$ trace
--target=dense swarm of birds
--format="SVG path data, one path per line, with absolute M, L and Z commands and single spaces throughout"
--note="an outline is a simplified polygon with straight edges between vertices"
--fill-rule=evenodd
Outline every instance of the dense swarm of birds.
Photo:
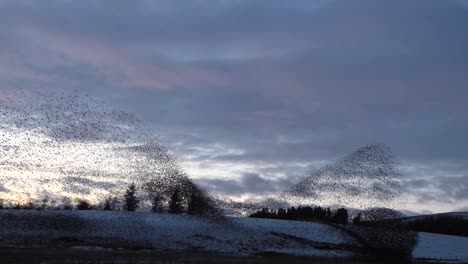
M 376 144 L 362 147 L 350 154 L 334 162 L 319 169 L 314 170 L 307 176 L 281 193 L 263 200 L 242 202 L 225 200 L 220 202 L 224 207 L 229 208 L 228 213 L 235 215 L 247 215 L 265 208 L 276 209 L 294 206 L 326 206 L 334 208 L 346 207 L 352 212 L 363 212 L 374 218 L 385 219 L 393 216 L 395 209 L 404 205 L 405 201 L 402 197 L 402 189 L 399 179 L 400 175 L 396 167 L 397 161 L 387 145 Z M 387 210 L 381 210 L 380 207 L 391 208 Z
M 337 205 L 355 209 L 355 217 L 359 217 L 359 223 L 343 226 L 335 226 L 357 240 L 368 249 L 367 254 L 380 258 L 397 260 L 399 262 L 411 259 L 411 253 L 418 240 L 417 233 L 406 230 L 401 225 L 401 219 L 404 215 L 395 209 L 406 201 L 402 198 L 402 189 L 399 183 L 399 174 L 397 170 L 395 157 L 386 145 L 369 145 L 355 151 L 334 163 L 313 172 L 281 195 L 283 199 L 293 203 L 300 203 L 304 201 L 333 205 Z
M 0 168 L 1 172 L 0 196 L 26 200 L 33 198 L 41 198 L 57 199 L 61 196 L 74 197 L 89 197 L 100 199 L 110 193 L 116 193 L 133 181 L 142 189 L 149 200 L 167 197 L 176 189 L 182 189 L 181 195 L 190 196 L 192 192 L 204 197 L 204 203 L 209 205 L 209 212 L 254 211 L 262 207 L 274 208 L 305 204 L 322 205 L 337 205 L 362 209 L 384 204 L 388 207 L 390 201 L 398 200 L 400 189 L 398 182 L 398 174 L 395 168 L 395 157 L 385 145 L 369 145 L 358 150 L 334 163 L 313 172 L 298 183 L 274 198 L 270 198 L 259 203 L 245 202 L 228 202 L 211 198 L 206 192 L 192 182 L 169 151 L 160 144 L 160 140 L 134 116 L 122 111 L 117 111 L 108 105 L 89 96 L 80 96 L 72 94 L 48 94 L 30 91 L 18 91 L 4 94 L 0 100 Z
M 381 205 L 390 207 L 392 201 L 398 201 L 401 191 L 398 180 L 395 158 L 386 145 L 371 145 L 363 147 L 334 163 L 317 170 L 274 198 L 267 199 L 259 203 L 226 201 L 215 199 L 204 190 L 192 182 L 169 151 L 160 144 L 160 140 L 133 115 L 113 109 L 105 103 L 87 96 L 60 94 L 49 95 L 30 91 L 18 91 L 2 95 L 0 99 L 0 199 L 15 199 L 24 202 L 31 199 L 69 199 L 75 197 L 101 199 L 122 190 L 132 182 L 139 187 L 147 201 L 153 202 L 153 210 L 158 210 L 158 204 L 172 196 L 181 196 L 191 201 L 186 213 L 203 215 L 214 221 L 233 224 L 223 215 L 244 210 L 252 212 L 264 207 L 272 209 L 300 205 L 335 205 L 360 209 L 363 222 L 402 217 L 395 210 L 374 208 Z M 357 226 L 344 230 L 377 250 L 390 248 L 407 256 L 418 237 L 398 229 L 398 224 L 387 227 L 375 226 Z M 179 204 L 172 204 L 174 211 Z M 376 247 L 371 241 L 379 241 Z
M 163 194 L 173 192 L 175 188 L 182 188 L 183 195 L 192 195 L 206 204 L 209 210 L 203 213 L 218 214 L 215 204 L 208 194 L 192 182 L 180 167 L 177 161 L 166 148 L 161 145 L 158 137 L 149 129 L 145 128 L 135 116 L 122 111 L 117 111 L 105 103 L 91 97 L 66 94 L 48 94 L 30 91 L 18 91 L 4 94 L 0 100 L 0 198 L 15 200 L 25 203 L 32 199 L 40 200 L 44 199 L 59 200 L 66 198 L 83 198 L 95 200 L 120 192 L 129 184 L 133 182 L 143 190 L 148 191 L 140 193 L 150 196 L 156 192 Z
M 293 203 L 300 203 L 306 200 L 315 203 L 333 205 L 333 204 L 360 209 L 363 209 L 383 205 L 389 206 L 391 201 L 397 201 L 401 193 L 401 188 L 399 182 L 399 174 L 395 168 L 396 164 L 395 157 L 386 145 L 375 144 L 363 147 L 335 162 L 320 169 L 314 171 L 309 175 L 283 193 L 281 197 Z
M 243 211 L 249 214 L 263 210 L 275 210 L 301 206 L 322 205 L 338 208 L 345 207 L 350 211 L 353 218 L 352 224 L 340 225 L 328 222 L 328 224 L 342 231 L 348 239 L 359 241 L 365 250 L 361 253 L 365 255 L 401 263 L 411 259 L 411 253 L 418 240 L 418 234 L 405 229 L 401 224 L 403 214 L 394 209 L 404 204 L 405 200 L 401 198 L 402 189 L 399 183 L 399 175 L 397 171 L 395 157 L 386 145 L 368 145 L 323 168 L 314 171 L 309 175 L 282 193 L 275 197 L 256 202 L 224 202 L 224 206 L 231 209 L 230 213 L 235 214 Z

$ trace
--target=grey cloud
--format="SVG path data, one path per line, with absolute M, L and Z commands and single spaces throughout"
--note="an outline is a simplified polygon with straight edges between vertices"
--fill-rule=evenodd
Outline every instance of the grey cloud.
M 229 179 L 224 180 L 220 179 L 197 179 L 197 182 L 203 187 L 215 193 L 233 196 L 237 196 L 245 194 L 256 195 L 271 195 L 276 194 L 281 191 L 286 189 L 296 181 L 297 179 L 282 178 L 274 180 L 268 180 L 262 177 L 256 173 L 244 173 L 239 180 Z
M 468 211 L 468 206 L 462 206 L 464 207 L 460 207 L 455 211 L 466 211 L 464 212 Z
M 71 184 L 69 185 L 64 185 L 64 191 L 79 195 L 90 195 L 91 193 L 90 187 L 77 184 Z
M 437 185 L 440 189 L 444 191 L 448 196 L 453 198 L 455 201 L 460 200 L 467 200 L 468 198 L 468 176 L 464 176 L 462 177 L 447 177 L 442 180 L 439 180 L 439 182 Z
M 261 39 L 262 36 L 288 32 L 283 21 L 299 20 L 294 23 L 302 26 L 304 18 L 309 12 L 313 12 L 319 4 L 305 1 L 298 1 L 286 4 L 281 1 L 263 1 L 247 2 L 213 1 L 209 2 L 189 1 L 182 3 L 170 3 L 162 1 L 155 1 L 141 2 L 137 4 L 124 1 L 79 1 L 75 2 L 51 1 L 39 4 L 16 1 L 15 3 L 7 2 L 2 7 L 4 17 L 13 20 L 17 17 L 23 18 L 44 24 L 59 31 L 65 31 L 72 30 L 78 33 L 83 34 L 103 36 L 111 40 L 121 42 L 150 41 L 158 39 L 163 42 L 185 46 L 188 50 L 199 43 L 213 42 L 219 44 L 220 40 L 226 44 L 230 42 L 239 43 L 239 40 L 252 38 Z M 282 31 L 274 30 L 281 27 Z M 246 34 L 246 30 L 253 32 Z M 190 46 L 183 43 L 189 42 Z M 57 12 L 49 12 L 53 9 Z
M 411 178 L 403 181 L 402 185 L 404 188 L 406 193 L 417 195 L 419 203 L 443 202 L 441 203 L 456 203 L 468 200 L 468 176 L 431 176 L 433 177 L 419 178 Z
M 416 189 L 420 189 L 429 187 L 431 183 L 430 182 L 429 180 L 423 179 L 410 179 L 412 180 L 405 181 L 404 184 L 405 188 L 410 191 Z
M 75 192 L 78 193 L 83 189 L 88 188 L 107 189 L 114 189 L 120 184 L 116 182 L 100 181 L 98 181 L 82 177 L 79 177 L 71 176 L 66 179 L 69 184 L 71 184 L 70 190 L 76 187 L 80 188 Z

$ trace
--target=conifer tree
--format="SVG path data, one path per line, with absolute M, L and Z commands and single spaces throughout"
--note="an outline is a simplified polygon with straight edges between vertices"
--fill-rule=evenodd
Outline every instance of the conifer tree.
M 192 214 L 200 215 L 204 213 L 205 209 L 206 203 L 201 194 L 198 190 L 195 190 L 191 192 L 189 200 L 187 209 L 187 213 Z
M 359 225 L 362 221 L 362 215 L 360 212 L 358 215 L 353 218 L 352 223 L 355 225 Z
M 154 195 L 154 196 L 151 201 L 152 205 L 152 212 L 158 213 L 162 213 L 163 211 L 162 205 L 163 199 L 164 198 L 160 195 Z
M 169 213 L 175 213 L 173 214 L 181 213 L 183 208 L 182 205 L 182 198 L 178 189 L 176 189 L 171 196 L 169 203 Z
M 136 196 L 136 187 L 134 183 L 132 183 L 127 189 L 125 194 L 124 197 L 125 202 L 124 209 L 127 211 L 135 211 L 138 207 L 139 201 L 137 197 Z
M 111 199 L 112 198 L 108 197 L 105 200 L 103 210 L 110 211 L 108 210 L 112 210 Z

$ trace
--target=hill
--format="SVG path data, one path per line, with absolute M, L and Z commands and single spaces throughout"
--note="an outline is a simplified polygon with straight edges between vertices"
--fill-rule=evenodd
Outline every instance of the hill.
M 448 212 L 432 214 L 417 215 L 408 217 L 405 217 L 405 219 L 409 220 L 426 219 L 424 218 L 437 217 L 445 216 L 456 217 L 461 217 L 468 220 L 468 211 L 464 211 L 466 212 Z
M 62 252 L 90 251 L 102 251 L 137 250 L 141 252 L 183 252 L 188 253 L 205 252 L 211 254 L 237 256 L 261 256 L 275 254 L 281 254 L 310 257 L 331 258 L 346 258 L 358 256 L 359 252 L 362 247 L 359 243 L 338 229 L 322 223 L 248 218 L 231 218 L 231 224 L 218 224 L 207 219 L 186 215 L 95 211 L 46 211 L 0 210 L 0 248 L 31 248 L 56 249 Z M 419 243 L 413 254 L 413 258 L 423 258 L 468 261 L 468 238 L 421 233 L 419 237 Z

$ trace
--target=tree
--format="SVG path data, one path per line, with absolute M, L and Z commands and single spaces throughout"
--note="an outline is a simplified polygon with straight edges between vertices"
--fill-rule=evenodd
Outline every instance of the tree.
M 114 210 L 118 210 L 120 209 L 119 206 L 120 202 L 119 195 L 113 194 L 108 194 L 108 195 L 104 200 L 103 204 L 101 206 L 103 210 L 108 211 Z
M 152 204 L 152 212 L 158 213 L 162 213 L 163 211 L 162 205 L 163 199 L 164 198 L 160 195 L 154 195 L 152 198 L 151 202 Z
M 40 208 L 40 209 L 45 210 L 47 208 L 49 201 L 47 198 L 44 198 L 42 201 Z
M 358 215 L 354 217 L 352 221 L 353 225 L 359 225 L 361 223 L 362 219 L 362 215 L 360 212 Z
M 83 199 L 79 199 L 76 208 L 78 210 L 92 210 L 92 208 L 91 204 L 87 201 Z
M 171 196 L 169 203 L 169 213 L 175 213 L 173 214 L 181 213 L 183 208 L 182 205 L 182 198 L 178 189 L 176 189 Z
M 72 202 L 70 198 L 68 197 L 63 197 L 62 202 L 62 209 L 65 210 L 72 210 L 73 208 Z
M 190 197 L 188 202 L 187 213 L 190 214 L 199 215 L 203 214 L 206 210 L 206 202 L 204 198 L 202 193 L 197 189 L 195 189 L 191 192 Z
M 111 197 L 107 197 L 104 203 L 103 211 L 104 210 L 108 211 L 112 210 Z
M 134 211 L 138 208 L 139 200 L 136 196 L 136 187 L 134 183 L 133 183 L 129 185 L 124 196 L 125 203 L 124 205 L 124 209 L 127 211 Z
M 348 221 L 348 214 L 347 209 L 343 208 L 339 208 L 335 213 L 333 217 L 333 221 L 336 223 L 341 224 L 346 224 Z

